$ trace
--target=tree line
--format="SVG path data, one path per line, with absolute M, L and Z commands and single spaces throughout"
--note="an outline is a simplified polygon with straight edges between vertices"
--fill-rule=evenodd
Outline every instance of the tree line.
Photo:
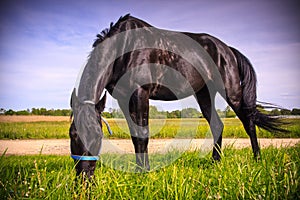
M 181 110 L 167 111 L 160 111 L 156 108 L 158 107 L 152 106 L 150 104 L 149 109 L 149 118 L 155 119 L 174 118 L 201 118 L 202 116 L 201 112 L 194 108 L 186 108 Z M 123 112 L 119 109 L 109 109 L 109 111 L 108 112 L 104 112 L 102 113 L 103 117 L 108 118 L 124 118 Z
M 172 118 L 201 118 L 203 117 L 202 113 L 195 108 L 185 108 L 181 110 L 167 111 L 160 111 L 154 106 L 149 106 L 149 118 L 155 119 Z M 0 114 L 5 115 L 34 115 L 57 116 L 70 116 L 72 112 L 71 109 L 53 109 L 39 108 L 35 108 L 24 110 L 15 111 L 11 109 L 7 110 L 0 108 Z M 258 106 L 258 109 L 265 113 L 273 116 L 286 115 L 300 115 L 300 109 L 296 108 L 291 110 L 285 109 L 273 109 L 269 111 L 263 109 L 263 107 Z M 115 108 L 111 108 L 107 111 L 102 113 L 103 117 L 108 118 L 125 118 L 121 110 Z M 222 117 L 231 118 L 236 117 L 236 115 L 228 105 L 224 110 L 217 109 L 218 114 Z
M 7 110 L 6 110 L 2 108 L 0 110 L 0 114 L 7 115 L 36 115 L 53 116 L 70 116 L 71 114 L 71 109 L 53 109 L 39 108 L 35 108 L 24 110 L 15 111 L 11 109 Z

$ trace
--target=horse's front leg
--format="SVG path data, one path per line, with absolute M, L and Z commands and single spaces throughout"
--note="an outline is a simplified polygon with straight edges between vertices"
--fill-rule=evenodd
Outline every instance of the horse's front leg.
M 139 172 L 148 171 L 150 170 L 150 168 L 148 156 L 148 144 L 149 138 L 141 138 L 132 136 L 132 140 L 134 145 L 136 157 L 136 162 L 138 166 L 136 170 Z
M 212 156 L 215 161 L 220 161 L 221 157 L 220 152 L 221 154 L 222 136 L 223 128 L 224 126 L 218 115 L 215 107 L 215 97 L 216 93 L 211 94 L 208 92 L 214 92 L 213 90 L 209 91 L 207 86 L 204 87 L 204 88 L 199 91 L 196 95 L 197 100 L 203 114 L 203 115 L 209 124 L 214 140 L 214 145 L 213 152 Z M 214 97 L 214 98 L 211 98 L 211 96 Z
M 132 141 L 134 145 L 136 157 L 136 162 L 138 166 L 136 170 L 140 172 L 145 171 L 149 171 L 150 169 L 148 155 L 149 128 L 148 126 L 149 108 L 149 92 L 142 88 L 138 88 L 132 95 L 129 101 L 129 104 L 124 102 L 119 101 L 119 104 L 125 116 L 130 130 Z

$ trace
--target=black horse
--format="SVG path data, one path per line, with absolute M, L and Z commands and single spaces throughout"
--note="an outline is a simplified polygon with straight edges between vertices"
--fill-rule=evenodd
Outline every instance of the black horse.
M 282 131 L 278 126 L 279 121 L 260 112 L 256 106 L 256 77 L 255 72 L 249 60 L 237 50 L 228 46 L 218 39 L 210 35 L 184 32 L 176 32 L 164 30 L 153 27 L 149 24 L 128 14 L 118 20 L 116 24 L 111 24 L 110 28 L 105 30 L 98 34 L 88 61 L 79 78 L 71 98 L 71 105 L 74 115 L 74 119 L 70 128 L 71 148 L 72 156 L 77 163 L 77 174 L 84 172 L 89 175 L 93 175 L 101 145 L 101 140 L 103 136 L 101 114 L 104 108 L 106 96 L 99 100 L 104 88 L 116 99 L 127 120 L 135 150 L 137 165 L 143 170 L 149 170 L 148 152 L 147 148 L 149 137 L 148 119 L 149 115 L 149 99 L 167 101 L 181 99 L 191 95 L 195 97 L 205 118 L 208 122 L 214 139 L 214 146 L 212 155 L 214 160 L 220 160 L 220 155 L 222 139 L 223 124 L 216 111 L 214 101 L 217 91 L 226 100 L 242 122 L 245 129 L 250 138 L 254 156 L 257 160 L 260 156 L 260 149 L 258 144 L 255 125 L 270 131 Z

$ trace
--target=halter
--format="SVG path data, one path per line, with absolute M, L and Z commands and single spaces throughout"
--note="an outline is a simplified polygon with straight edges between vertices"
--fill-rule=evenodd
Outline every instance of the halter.
M 71 158 L 72 158 L 76 161 L 97 161 L 99 160 L 99 156 L 85 156 L 75 155 L 71 154 Z M 106 124 L 107 129 L 110 135 L 114 134 L 113 133 L 107 121 L 101 116 L 102 121 Z
M 77 161 L 98 161 L 99 160 L 99 156 L 86 156 L 72 155 L 71 153 L 71 158 L 72 158 Z

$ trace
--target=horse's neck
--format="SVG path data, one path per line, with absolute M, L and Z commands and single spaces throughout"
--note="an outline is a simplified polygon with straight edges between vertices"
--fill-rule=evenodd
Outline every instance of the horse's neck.
M 100 48 L 95 48 L 92 52 L 88 61 L 84 68 L 80 77 L 79 78 L 80 80 L 78 85 L 76 86 L 77 94 L 79 101 L 84 102 L 91 102 L 96 103 L 98 102 L 103 91 L 105 87 L 109 81 L 110 76 L 107 76 L 110 74 L 109 70 L 110 70 L 107 59 L 108 52 L 103 51 L 102 52 Z

